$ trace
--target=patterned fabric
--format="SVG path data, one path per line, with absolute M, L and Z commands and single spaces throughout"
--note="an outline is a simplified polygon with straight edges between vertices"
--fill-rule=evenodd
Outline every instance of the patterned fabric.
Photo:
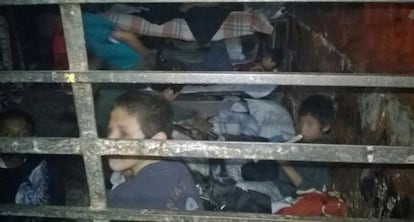
M 46 161 L 42 161 L 32 172 L 28 179 L 20 185 L 17 193 L 15 201 L 18 204 L 26 204 L 30 205 L 47 204 L 50 198 L 48 191 L 48 172 L 47 165 Z
M 187 23 L 184 19 L 173 19 L 161 25 L 153 24 L 146 20 L 140 17 L 127 14 L 119 13 L 119 10 L 110 10 L 102 14 L 117 26 L 121 28 L 138 34 L 150 36 L 178 39 L 189 41 L 196 41 L 196 40 Z M 243 11 L 244 12 L 235 11 L 230 13 L 212 39 L 212 41 L 219 41 L 219 40 L 254 34 L 256 32 L 267 34 L 271 34 L 273 31 L 273 27 L 266 18 L 266 17 L 257 12 Z
M 215 134 L 221 135 L 225 134 L 234 135 L 242 135 L 242 134 L 250 136 L 258 136 L 260 127 L 257 121 L 251 116 L 248 113 L 236 112 L 232 110 L 221 110 L 217 116 L 212 117 L 209 121 L 213 126 L 213 130 Z

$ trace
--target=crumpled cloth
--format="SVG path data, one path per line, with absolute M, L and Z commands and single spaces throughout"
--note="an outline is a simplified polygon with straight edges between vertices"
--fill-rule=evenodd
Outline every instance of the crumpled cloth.
M 19 187 L 14 201 L 18 204 L 34 205 L 45 204 L 49 202 L 50 196 L 48 193 L 48 179 L 49 181 L 47 163 L 43 160 L 32 172 L 26 181 L 22 183 Z
M 303 216 L 330 216 L 341 217 L 346 216 L 347 211 L 348 207 L 346 203 L 340 198 L 330 193 L 324 192 L 317 192 L 313 191 L 313 192 L 306 193 L 298 197 L 296 201 L 293 205 L 289 207 L 285 207 L 276 212 L 279 214 L 286 215 Z

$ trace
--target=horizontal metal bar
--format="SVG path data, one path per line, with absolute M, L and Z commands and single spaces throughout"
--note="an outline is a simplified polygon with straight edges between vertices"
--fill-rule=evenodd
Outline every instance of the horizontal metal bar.
M 338 162 L 359 163 L 414 164 L 414 147 L 390 146 L 343 145 L 313 144 L 261 143 L 253 142 L 232 142 L 210 141 L 189 141 L 167 140 L 119 140 L 97 139 L 72 139 L 28 138 L 24 138 L 21 143 L 19 139 L 8 139 L 0 140 L 1 152 L 30 153 L 39 153 L 80 154 L 79 145 L 91 147 L 89 155 L 132 155 L 162 157 L 183 157 L 206 158 L 239 159 L 270 159 L 298 161 Z M 75 146 L 71 149 L 67 147 Z
M 55 138 L 57 137 L 49 138 L 18 138 L 0 137 L 0 153 L 12 153 L 35 154 L 49 154 L 49 153 L 66 155 L 71 154 L 82 154 L 80 146 L 82 140 L 75 138 Z
M 277 0 L 279 1 L 271 0 L 117 0 L 115 1 L 119 3 L 123 2 L 128 3 L 154 3 L 177 2 L 193 2 L 191 3 L 198 2 L 233 2 L 394 2 L 398 3 L 405 2 L 412 2 L 412 0 Z M 40 4 L 55 4 L 76 3 L 113 3 L 115 0 L 1 0 L 0 5 L 17 5 Z
M 271 73 L 237 72 L 184 72 L 144 71 L 87 71 L 81 72 L 67 71 L 0 71 L 0 83 L 11 82 L 33 82 L 42 83 L 46 82 L 93 83 L 164 83 L 197 84 L 266 84 L 289 85 L 324 86 L 369 87 L 411 88 L 414 88 L 414 76 L 409 74 L 397 75 L 391 74 L 387 75 L 383 74 L 353 73 L 317 73 L 311 72 L 297 73 L 285 72 Z
M 0 215 L 13 215 L 38 217 L 61 218 L 84 219 L 90 219 L 101 220 L 103 219 L 129 221 L 190 221 L 199 222 L 206 221 L 229 222 L 235 221 L 244 222 L 268 221 L 285 222 L 311 222 L 321 221 L 344 222 L 377 222 L 380 220 L 373 218 L 369 219 L 361 218 L 344 218 L 322 217 L 284 217 L 279 215 L 223 212 L 201 211 L 196 212 L 174 211 L 144 210 L 114 209 L 108 209 L 98 210 L 82 207 L 45 206 L 34 206 L 8 205 L 2 204 L 0 207 Z M 386 219 L 380 219 L 381 222 L 400 222 L 404 220 Z

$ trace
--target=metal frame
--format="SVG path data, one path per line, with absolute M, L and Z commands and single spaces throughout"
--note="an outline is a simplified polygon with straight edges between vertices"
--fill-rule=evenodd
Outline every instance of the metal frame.
M 44 154 L 52 153 L 57 154 L 75 154 L 87 156 L 89 161 L 93 158 L 100 159 L 100 156 L 111 155 L 133 155 L 159 157 L 181 157 L 204 158 L 241 159 L 255 159 L 259 160 L 272 159 L 296 161 L 338 162 L 349 163 L 401 164 L 414 164 L 414 148 L 406 146 L 382 146 L 348 145 L 306 144 L 272 143 L 254 142 L 231 142 L 211 141 L 149 140 L 114 140 L 94 138 L 21 138 L 17 139 L 9 138 L 3 138 L 0 142 L 3 153 L 21 153 Z M 86 161 L 85 165 L 90 165 Z
M 338 222 L 371 222 L 375 221 L 388 222 L 401 222 L 400 220 L 390 219 L 384 219 L 378 220 L 374 219 L 352 218 L 313 217 L 304 218 L 294 217 L 284 217 L 279 215 L 265 214 L 237 213 L 222 212 L 202 211 L 196 213 L 192 212 L 178 212 L 154 210 L 139 210 L 117 209 L 109 209 L 97 210 L 78 207 L 67 207 L 51 206 L 46 208 L 37 206 L 2 205 L 1 211 L 20 216 L 32 216 L 57 218 L 86 219 L 101 220 L 105 219 L 127 221 L 193 221 L 202 222 L 207 221 L 236 222 L 251 222 L 264 221 L 287 222 L 314 222 L 319 221 L 323 222 L 327 221 Z
M 80 133 L 80 138 L 1 138 L 0 143 L 3 153 L 67 154 L 83 155 L 90 194 L 90 207 L 0 205 L 0 215 L 11 215 L 49 217 L 57 218 L 61 217 L 100 220 L 134 220 L 145 221 L 149 220 L 178 221 L 295 221 L 376 221 L 376 219 L 335 218 L 304 218 L 257 214 L 211 212 L 177 212 L 144 210 L 106 209 L 106 196 L 103 178 L 101 158 L 105 155 L 112 155 L 116 154 L 167 157 L 172 156 L 201 158 L 274 159 L 284 160 L 363 163 L 413 164 L 414 156 L 414 147 L 345 145 L 306 144 L 255 143 L 249 142 L 180 141 L 130 140 L 113 140 L 101 139 L 97 137 L 94 106 L 91 83 L 109 82 L 126 83 L 156 83 L 263 84 L 325 86 L 379 87 L 396 88 L 414 88 L 414 77 L 402 75 L 321 73 L 272 73 L 200 72 L 149 72 L 127 71 L 89 71 L 83 34 L 80 5 L 71 3 L 109 3 L 114 0 L 1 0 L 0 5 L 60 4 L 60 8 L 67 48 L 70 71 L 0 71 L 0 82 L 63 82 L 72 83 Z M 179 0 L 119 0 L 116 2 L 182 2 Z M 342 2 L 411 2 L 413 1 L 355 0 Z M 233 2 L 233 0 L 192 0 L 186 2 Z M 240 0 L 250 2 L 272 2 L 270 1 Z M 296 2 L 296 0 L 281 0 L 285 2 Z M 380 220 L 384 221 L 397 221 L 395 220 Z M 315 0 L 302 0 L 306 2 Z
M 189 84 L 263 84 L 278 85 L 331 86 L 358 87 L 373 87 L 396 88 L 413 88 L 414 84 L 414 76 L 408 74 L 392 75 L 361 73 L 357 74 L 353 73 L 319 73 L 311 72 L 303 73 L 281 72 L 276 73 L 238 72 L 194 72 L 140 71 L 80 71 L 73 70 L 69 71 L 6 71 L 0 72 L 1 77 L 0 82 L 35 82 L 39 83 L 50 82 L 89 83 L 166 83 Z
M 70 4 L 91 3 L 113 3 L 115 0 L 1 0 L 1 5 L 19 5 L 42 4 L 67 4 L 72 3 Z M 116 0 L 117 3 L 129 3 L 133 2 L 138 3 L 162 3 L 171 2 L 169 3 L 176 2 L 189 2 L 193 3 L 198 2 L 235 2 L 235 0 Z M 391 2 L 400 3 L 409 2 L 413 2 L 413 0 L 279 0 L 276 2 L 385 2 L 389 3 Z M 275 2 L 277 1 L 271 0 L 237 0 L 237 2 Z

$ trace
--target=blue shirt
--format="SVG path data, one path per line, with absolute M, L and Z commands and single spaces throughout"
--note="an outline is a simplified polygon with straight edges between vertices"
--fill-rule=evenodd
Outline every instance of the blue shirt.
M 314 188 L 321 191 L 324 186 L 329 184 L 330 180 L 330 169 L 331 165 L 327 163 L 303 162 L 290 162 L 291 166 L 293 166 L 297 172 L 302 178 L 302 182 L 300 183 L 298 187 L 295 186 L 281 167 L 279 167 L 279 175 L 278 179 L 274 182 L 279 189 L 282 195 L 286 197 L 289 196 L 296 196 L 297 189 L 302 191 Z
M 111 69 L 119 69 L 123 70 L 134 69 L 139 66 L 139 54 L 133 49 L 123 42 L 119 42 L 112 40 L 113 24 L 109 21 L 103 17 L 95 14 L 89 13 L 84 13 L 82 17 L 83 17 L 83 23 L 85 35 L 86 46 L 89 53 L 103 62 L 104 65 Z
M 144 167 L 134 176 L 118 186 L 108 194 L 108 206 L 112 207 L 121 208 L 151 209 L 170 210 L 186 210 L 191 211 L 203 209 L 202 203 L 195 185 L 189 170 L 182 162 L 162 160 Z

